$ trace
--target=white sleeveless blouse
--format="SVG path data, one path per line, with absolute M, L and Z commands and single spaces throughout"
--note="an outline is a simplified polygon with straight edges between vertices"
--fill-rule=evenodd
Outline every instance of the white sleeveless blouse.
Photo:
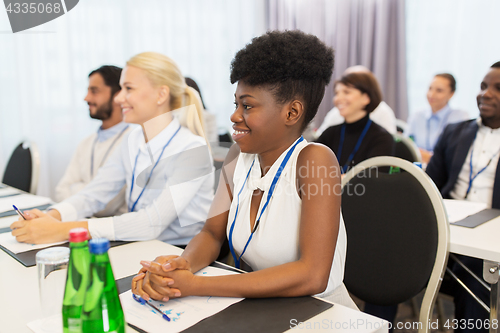
M 272 197 L 261 218 L 260 223 L 242 258 L 254 270 L 259 270 L 299 260 L 299 234 L 301 207 L 302 202 L 297 192 L 296 172 L 297 168 L 297 159 L 301 151 L 308 143 L 304 140 L 296 146 L 277 183 Z M 228 237 L 236 213 L 238 197 L 240 190 L 238 214 L 235 223 L 232 236 L 233 246 L 237 256 L 241 254 L 251 234 L 250 225 L 250 210 L 252 194 L 254 190 L 258 188 L 264 191 L 260 204 L 257 216 L 259 216 L 266 201 L 269 188 L 278 169 L 292 145 L 276 160 L 265 176 L 261 178 L 261 169 L 257 154 L 240 153 L 236 165 L 233 179 L 234 187 L 234 194 L 229 213 L 227 232 Z M 344 223 L 341 214 L 338 237 L 330 274 L 327 289 L 317 296 L 325 297 L 342 284 L 344 273 L 347 240 Z M 246 184 L 245 179 L 253 162 L 254 163 Z

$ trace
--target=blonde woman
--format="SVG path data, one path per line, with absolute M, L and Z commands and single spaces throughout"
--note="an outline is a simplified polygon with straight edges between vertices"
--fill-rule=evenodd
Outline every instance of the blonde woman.
M 184 77 L 177 66 L 170 58 L 158 53 L 148 52 L 136 55 L 127 62 L 120 79 L 121 91 L 114 100 L 121 105 L 125 122 L 139 125 L 123 142 L 120 148 L 99 171 L 96 177 L 81 192 L 54 206 L 46 214 L 37 210 L 27 211 L 28 220 L 19 220 L 11 225 L 12 233 L 18 241 L 37 244 L 67 240 L 70 228 L 86 227 L 92 237 L 105 237 L 111 240 L 140 240 L 159 239 L 175 245 L 184 245 L 201 230 L 213 198 L 213 186 L 212 161 L 203 132 L 203 126 L 200 115 L 203 109 L 197 92 L 186 85 Z M 101 210 L 125 184 L 128 213 L 112 217 L 82 220 Z

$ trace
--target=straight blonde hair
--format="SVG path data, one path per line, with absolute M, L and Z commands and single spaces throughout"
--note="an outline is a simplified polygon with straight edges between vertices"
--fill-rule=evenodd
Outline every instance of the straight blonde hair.
M 188 129 L 194 134 L 205 138 L 204 132 L 203 111 L 203 106 L 198 92 L 186 84 L 185 79 L 177 65 L 172 59 L 162 54 L 154 52 L 145 52 L 136 55 L 126 62 L 127 65 L 139 68 L 145 71 L 148 78 L 154 86 L 168 86 L 170 91 L 170 109 L 173 111 L 192 104 L 196 108 L 187 108 L 187 112 L 182 112 L 179 118 L 180 124 Z

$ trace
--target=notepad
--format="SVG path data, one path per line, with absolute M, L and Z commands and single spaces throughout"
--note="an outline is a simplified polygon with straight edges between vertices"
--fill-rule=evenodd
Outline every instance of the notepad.
M 35 333 L 48 333 L 46 332 L 55 333 L 63 333 L 62 320 L 62 314 L 57 314 L 50 317 L 40 319 L 27 323 L 27 326 Z M 49 320 L 50 324 L 44 323 L 44 322 Z
M 20 243 L 16 239 L 9 231 L 4 233 L 0 234 L 0 245 L 15 254 L 21 253 L 33 250 L 45 248 L 52 246 L 66 243 L 67 241 L 52 243 L 35 245 L 35 244 Z
M 21 195 L 11 196 L 0 198 L 0 213 L 2 213 L 10 211 L 14 211 L 13 205 L 16 205 L 18 209 L 23 210 L 28 209 L 34 207 L 45 205 L 51 203 L 51 199 L 47 197 L 37 196 L 29 194 L 19 194 Z
M 10 225 L 14 222 L 18 220 L 19 220 L 19 215 L 16 214 L 14 215 L 3 217 L 0 218 L 0 233 L 2 233 L 8 231 L 10 232 Z
M 221 297 L 199 297 L 191 296 L 183 298 L 173 299 L 166 302 L 161 302 L 151 301 L 160 309 L 171 318 L 170 323 L 164 320 L 149 307 L 140 304 L 133 300 L 131 290 L 120 294 L 120 300 L 125 314 L 125 318 L 127 322 L 149 333 L 179 332 L 197 323 L 202 320 L 215 314 L 234 304 L 243 300 L 243 298 Z M 195 274 L 201 276 L 217 276 L 235 274 L 237 273 L 213 267 L 206 267 Z
M 23 192 L 17 189 L 9 187 L 4 187 L 6 188 L 0 188 L 0 198 L 1 198 L 9 196 L 18 195 L 23 193 Z
M 448 215 L 448 219 L 450 223 L 453 223 L 462 220 L 483 210 L 488 206 L 484 203 L 474 202 L 463 200 L 444 199 L 443 201 Z

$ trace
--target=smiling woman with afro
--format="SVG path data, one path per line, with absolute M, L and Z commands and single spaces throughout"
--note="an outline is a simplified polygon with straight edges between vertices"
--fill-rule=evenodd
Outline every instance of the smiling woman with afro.
M 153 262 L 142 262 L 144 267 L 132 283 L 133 292 L 146 298 L 163 299 L 193 295 L 260 298 L 265 297 L 290 297 L 314 295 L 355 308 L 343 284 L 344 267 L 346 252 L 346 233 L 340 210 L 340 170 L 335 155 L 327 146 L 306 142 L 301 135 L 304 128 L 314 118 L 332 74 L 334 57 L 333 51 L 316 37 L 299 31 L 272 31 L 254 39 L 236 54 L 231 66 L 231 83 L 237 83 L 235 94 L 235 110 L 231 116 L 234 132 L 232 136 L 236 143 L 230 150 L 225 160 L 218 188 L 208 218 L 202 231 L 192 239 L 181 256 L 160 256 Z M 226 238 L 229 242 L 232 256 L 237 267 L 251 271 L 250 273 L 215 277 L 197 276 L 193 274 L 215 260 Z

